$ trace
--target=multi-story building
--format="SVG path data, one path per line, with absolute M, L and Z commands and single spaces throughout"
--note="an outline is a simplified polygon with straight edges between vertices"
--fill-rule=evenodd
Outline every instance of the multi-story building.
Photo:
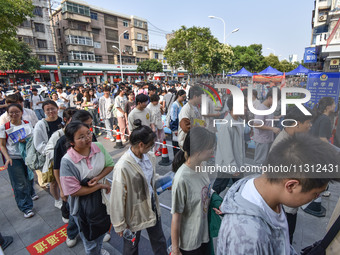
M 90 5 L 83 1 L 77 0 L 63 0 L 60 7 L 54 12 L 52 20 L 57 30 L 57 46 L 59 49 L 61 62 L 88 62 L 108 64 L 120 64 L 119 53 L 121 49 L 122 60 L 122 64 L 127 65 L 133 65 L 143 60 L 148 59 L 148 30 L 147 21 L 144 19 L 115 12 L 98 7 Z
M 305 55 L 305 60 L 312 62 L 307 65 L 314 70 L 325 71 L 339 71 L 340 49 L 340 30 L 336 28 L 335 30 L 334 29 L 340 18 L 340 0 L 315 0 L 314 5 L 314 9 L 312 13 L 312 30 L 311 47 L 305 50 Z M 333 29 L 335 33 L 332 39 L 330 39 Z M 306 58 L 309 53 L 310 55 Z
M 49 11 L 48 0 L 33 0 L 32 2 L 35 7 L 33 12 L 34 16 L 31 18 L 29 18 L 18 27 L 17 31 L 17 35 L 18 39 L 24 41 L 29 45 L 32 50 L 32 54 L 37 56 L 42 63 L 43 64 L 56 64 L 56 59 L 55 54 L 53 46 L 52 35 L 49 16 Z M 37 80 L 50 80 L 50 72 L 38 71 L 34 78 Z M 20 77 L 25 80 L 26 77 L 29 81 L 32 77 L 30 74 L 25 75 L 21 73 Z

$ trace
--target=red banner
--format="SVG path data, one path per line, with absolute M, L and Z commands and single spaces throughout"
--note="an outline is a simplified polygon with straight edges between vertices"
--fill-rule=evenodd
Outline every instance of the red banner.
M 334 37 L 336 32 L 337 32 L 338 29 L 340 24 L 340 17 L 336 24 L 329 37 L 327 40 L 326 47 L 327 48 Z
M 58 246 L 62 243 L 66 241 L 67 236 L 67 232 L 66 227 L 67 229 L 67 224 L 65 224 L 65 225 L 47 235 L 39 240 L 28 246 L 26 248 L 31 255 L 42 255 L 47 253 Z

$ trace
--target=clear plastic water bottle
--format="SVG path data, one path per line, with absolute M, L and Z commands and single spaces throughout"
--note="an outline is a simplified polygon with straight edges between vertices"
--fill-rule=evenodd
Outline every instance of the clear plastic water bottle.
M 124 238 L 129 241 L 131 241 L 133 246 L 134 246 L 136 238 L 136 233 L 131 231 L 130 229 L 125 229 L 123 232 L 123 238 Z
M 157 195 L 159 195 L 172 186 L 172 181 L 175 173 L 171 171 L 165 175 L 159 178 L 156 182 L 156 187 Z

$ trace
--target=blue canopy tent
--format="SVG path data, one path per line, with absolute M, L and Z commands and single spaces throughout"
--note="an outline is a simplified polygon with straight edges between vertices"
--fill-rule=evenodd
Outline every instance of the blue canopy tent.
M 289 75 L 308 75 L 308 73 L 311 73 L 315 71 L 313 71 L 309 69 L 308 69 L 300 64 L 297 68 L 291 71 L 286 73 L 287 77 Z
M 243 68 L 239 70 L 239 71 L 235 73 L 230 75 L 230 76 L 235 77 L 252 77 L 253 75 L 252 73 L 247 70 L 243 67 Z
M 283 73 L 274 68 L 270 66 L 267 67 L 267 68 L 257 74 L 267 76 L 276 75 L 283 75 Z

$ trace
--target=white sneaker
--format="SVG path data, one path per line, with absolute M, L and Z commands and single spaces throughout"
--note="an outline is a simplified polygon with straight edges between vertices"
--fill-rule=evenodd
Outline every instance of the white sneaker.
M 103 249 L 101 249 L 101 255 L 110 255 L 110 254 L 107 250 Z
M 61 209 L 62 205 L 62 201 L 60 200 L 55 200 L 54 206 L 59 209 Z
M 70 248 L 71 248 L 75 246 L 77 242 L 77 238 L 73 239 L 69 239 L 68 236 L 66 240 L 66 245 Z
M 115 138 L 111 138 L 110 140 L 111 142 L 115 142 L 117 140 Z
M 24 215 L 25 218 L 30 218 L 34 216 L 35 215 L 33 211 L 31 210 L 29 210 L 25 212 Z
M 67 219 L 63 217 L 62 216 L 62 220 L 65 224 L 69 222 L 69 219 Z
M 31 197 L 34 202 L 36 200 L 39 199 L 39 196 L 36 194 Z
M 327 197 L 328 197 L 332 194 L 331 193 L 330 191 L 324 191 L 322 194 L 322 196 Z
M 106 233 L 104 237 L 103 242 L 108 242 L 111 238 L 110 234 L 108 233 Z

